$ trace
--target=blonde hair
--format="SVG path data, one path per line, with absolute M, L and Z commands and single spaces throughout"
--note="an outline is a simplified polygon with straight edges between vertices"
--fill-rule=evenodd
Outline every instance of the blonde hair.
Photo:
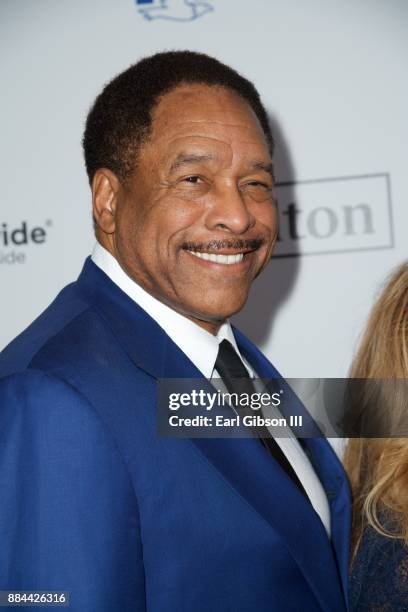
M 344 458 L 344 464 L 350 480 L 353 501 L 352 549 L 355 554 L 364 529 L 368 524 L 384 536 L 402 539 L 408 544 L 408 438 L 396 437 L 386 438 L 351 438 L 347 445 Z M 393 379 L 397 392 L 392 394 L 393 403 L 386 412 L 388 421 L 391 422 L 391 431 L 405 433 L 408 420 L 407 396 L 403 393 L 402 385 L 397 386 L 396 379 L 408 379 L 408 260 L 398 268 L 390 277 L 373 308 L 367 325 L 351 368 L 350 377 L 364 379 Z

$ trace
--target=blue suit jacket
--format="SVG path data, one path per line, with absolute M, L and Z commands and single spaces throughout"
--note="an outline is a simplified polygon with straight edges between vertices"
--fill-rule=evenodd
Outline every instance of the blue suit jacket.
M 174 439 L 157 437 L 156 389 L 158 378 L 203 376 L 149 315 L 140 308 L 88 259 L 77 282 L 65 287 L 48 309 L 24 332 L 4 350 L 0 358 L 0 590 L 69 590 L 72 612 L 216 612 L 345 611 L 350 496 L 343 471 L 329 444 L 323 439 L 306 439 L 308 453 L 331 502 L 332 544 L 315 510 L 256 439 Z M 242 334 L 234 330 L 239 348 L 261 377 L 279 376 L 271 364 Z

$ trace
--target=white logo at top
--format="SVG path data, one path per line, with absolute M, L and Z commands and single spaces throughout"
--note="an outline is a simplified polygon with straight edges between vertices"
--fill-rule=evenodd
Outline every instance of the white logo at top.
M 197 19 L 205 14 L 214 10 L 213 6 L 210 2 L 199 0 L 135 0 L 140 12 L 146 20 L 153 21 L 151 20 L 162 19 L 176 21 L 191 21 Z

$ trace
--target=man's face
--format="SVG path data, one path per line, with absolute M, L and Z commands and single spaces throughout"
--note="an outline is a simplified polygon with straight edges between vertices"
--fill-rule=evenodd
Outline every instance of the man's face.
M 140 151 L 134 173 L 119 189 L 115 211 L 114 254 L 128 275 L 155 297 L 214 333 L 220 323 L 243 307 L 253 280 L 268 262 L 277 234 L 277 216 L 272 194 L 271 161 L 264 134 L 255 115 L 246 102 L 229 90 L 201 85 L 185 85 L 163 96 L 154 111 L 151 135 Z

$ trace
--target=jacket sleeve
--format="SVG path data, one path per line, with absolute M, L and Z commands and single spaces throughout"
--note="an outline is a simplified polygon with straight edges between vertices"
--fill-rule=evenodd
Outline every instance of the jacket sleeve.
M 26 371 L 0 381 L 0 590 L 69 591 L 71 612 L 106 611 L 116 610 L 138 612 L 145 612 L 145 589 L 138 507 L 129 474 L 112 437 L 88 401 L 67 383 L 37 371 Z

